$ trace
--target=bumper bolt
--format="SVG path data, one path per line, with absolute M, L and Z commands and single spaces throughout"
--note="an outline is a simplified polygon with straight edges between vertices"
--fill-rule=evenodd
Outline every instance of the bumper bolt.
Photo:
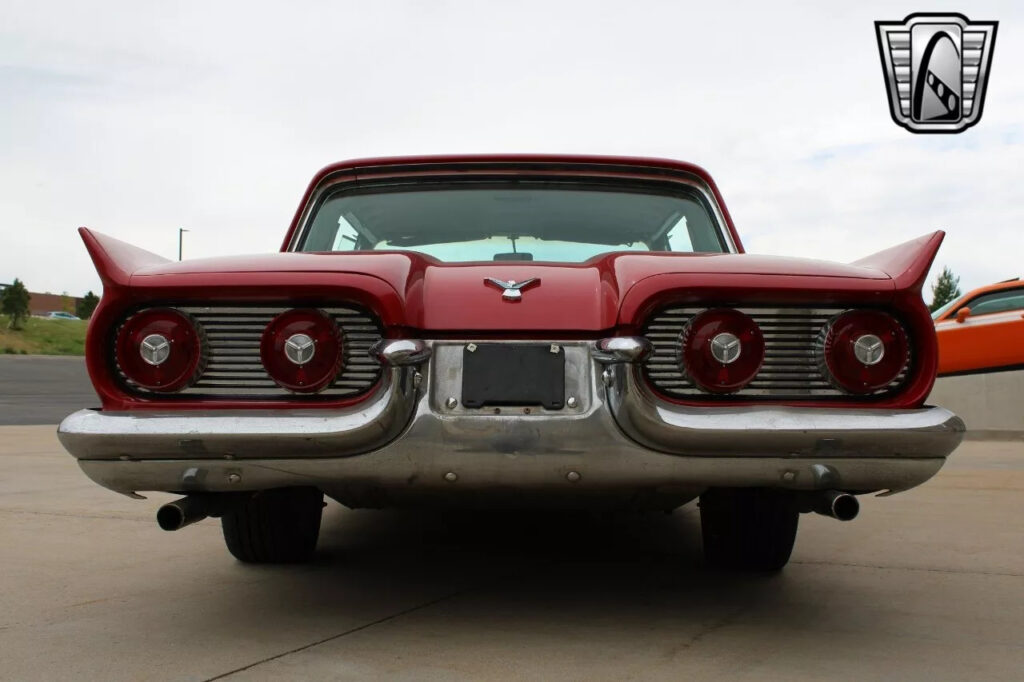
M 575 483 L 581 480 L 581 474 L 576 471 L 571 471 L 566 474 L 566 478 L 570 483 Z
M 443 477 L 445 481 L 450 482 L 455 482 L 459 479 L 455 472 L 447 472 Z
M 578 403 L 576 397 L 571 396 L 567 398 L 566 403 L 569 408 L 573 408 L 577 407 Z
M 445 406 L 449 409 L 454 409 L 458 404 L 458 400 L 453 397 L 448 397 L 445 402 Z

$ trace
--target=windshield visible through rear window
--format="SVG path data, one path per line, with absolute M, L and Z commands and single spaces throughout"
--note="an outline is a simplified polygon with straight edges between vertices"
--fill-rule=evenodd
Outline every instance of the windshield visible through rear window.
M 432 188 L 406 186 L 340 191 L 330 195 L 320 204 L 298 246 L 299 251 L 320 252 L 387 250 L 414 250 L 448 262 L 506 260 L 580 262 L 609 251 L 657 251 L 719 253 L 726 251 L 725 241 L 700 195 L 685 188 L 668 193 L 617 186 L 592 186 L 576 183 L 520 182 L 447 184 Z

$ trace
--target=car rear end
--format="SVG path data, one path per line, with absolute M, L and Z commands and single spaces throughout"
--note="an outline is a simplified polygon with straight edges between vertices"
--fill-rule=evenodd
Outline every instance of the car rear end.
M 322 492 L 354 508 L 415 505 L 623 507 L 668 510 L 702 495 L 709 555 L 727 565 L 778 569 L 788 557 L 800 510 L 852 519 L 858 494 L 909 489 L 933 476 L 962 437 L 963 423 L 948 411 L 923 404 L 935 378 L 935 334 L 919 290 L 942 235 L 930 236 L 849 266 L 746 255 L 710 176 L 690 164 L 635 159 L 494 157 L 485 159 L 407 159 L 342 163 L 322 171 L 308 189 L 280 255 L 174 264 L 87 231 L 84 236 L 106 284 L 105 295 L 89 329 L 88 364 L 103 407 L 73 414 L 60 427 L 61 440 L 95 482 L 128 495 L 153 489 L 187 495 L 163 514 L 162 526 L 176 528 L 208 515 L 222 516 L 233 554 L 248 561 L 302 557 L 310 543 L 295 547 L 279 532 L 277 553 L 241 542 L 268 510 L 304 519 L 307 540 L 316 496 Z

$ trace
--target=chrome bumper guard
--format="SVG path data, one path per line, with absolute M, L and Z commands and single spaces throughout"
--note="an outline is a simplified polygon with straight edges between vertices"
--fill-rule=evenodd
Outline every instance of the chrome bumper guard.
M 636 365 L 644 356 L 641 338 L 636 349 L 625 343 L 565 341 L 567 406 L 561 410 L 514 408 L 475 410 L 461 406 L 461 342 L 437 341 L 395 353 L 387 372 L 385 381 L 365 402 L 344 410 L 293 410 L 173 413 L 80 411 L 68 417 L 58 428 L 61 441 L 91 479 L 116 491 L 254 490 L 291 485 L 314 485 L 344 498 L 356 490 L 414 491 L 445 495 L 468 491 L 549 490 L 560 496 L 578 492 L 669 491 L 694 495 L 711 486 L 764 486 L 805 490 L 834 488 L 852 491 L 904 490 L 922 483 L 936 473 L 963 436 L 963 421 L 939 407 L 905 410 L 774 407 L 680 406 L 657 400 L 642 384 Z

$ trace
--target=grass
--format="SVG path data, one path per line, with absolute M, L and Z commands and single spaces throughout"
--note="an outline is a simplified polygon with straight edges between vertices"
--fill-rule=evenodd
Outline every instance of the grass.
M 9 318 L 0 314 L 0 354 L 80 355 L 84 355 L 85 336 L 88 322 L 75 320 L 57 320 L 37 318 L 28 318 L 22 330 L 12 330 L 8 328 Z

